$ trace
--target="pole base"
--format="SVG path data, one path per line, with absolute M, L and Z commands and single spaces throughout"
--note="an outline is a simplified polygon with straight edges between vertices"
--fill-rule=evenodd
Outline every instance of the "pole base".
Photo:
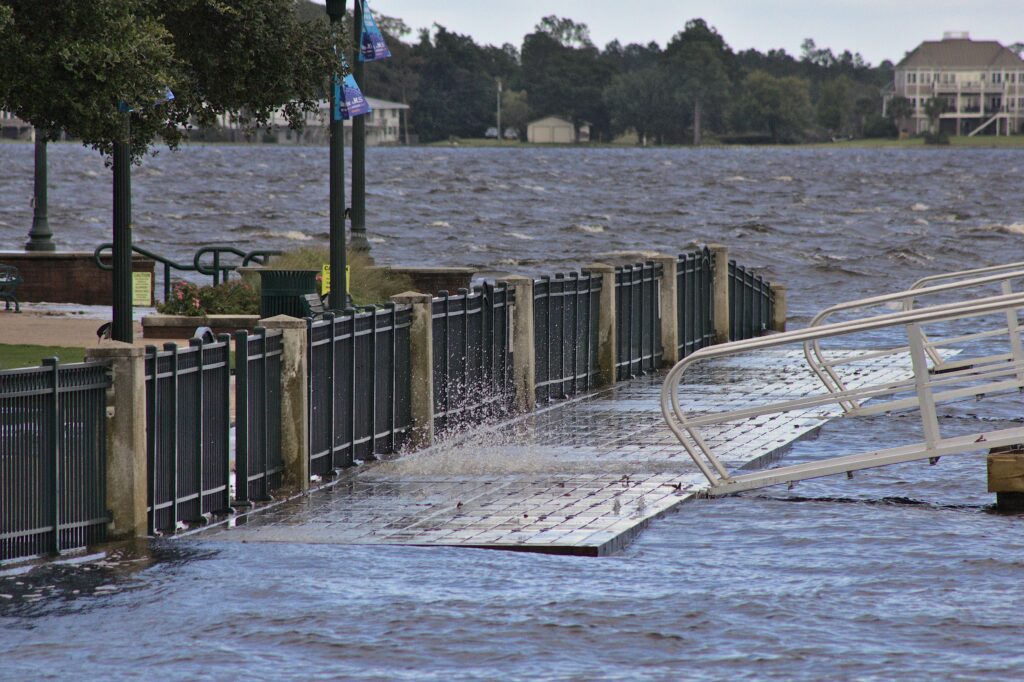
M 34 239 L 27 242 L 24 247 L 25 251 L 34 252 L 51 252 L 56 251 L 56 245 L 53 241 L 43 239 L 37 240 Z
M 366 254 L 370 252 L 371 248 L 364 231 L 353 231 L 350 236 L 350 241 L 349 245 L 351 250 L 360 252 Z

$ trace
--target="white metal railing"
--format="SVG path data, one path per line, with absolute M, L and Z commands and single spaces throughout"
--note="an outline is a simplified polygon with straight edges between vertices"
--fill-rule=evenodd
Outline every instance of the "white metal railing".
M 926 277 L 918 280 L 908 290 L 841 303 L 827 308 L 813 318 L 809 326 L 820 326 L 838 313 L 869 310 L 876 307 L 899 305 L 905 310 L 912 310 L 922 300 L 944 294 L 973 292 L 980 289 L 995 287 L 1005 296 L 1013 293 L 1012 280 L 1024 279 L 1024 262 L 975 269 Z M 936 372 L 956 372 L 985 361 L 1009 361 L 1009 354 L 979 358 L 974 357 L 955 361 L 944 358 L 939 350 L 939 346 L 1007 336 L 1010 353 L 1021 353 L 1020 342 L 1017 336 L 1018 324 L 1016 312 L 1008 312 L 1003 325 L 969 334 L 934 340 L 924 335 L 924 349 Z M 809 366 L 830 391 L 844 390 L 845 386 L 835 367 L 849 361 L 842 359 L 830 359 L 822 352 L 820 341 L 809 341 L 804 343 L 804 353 Z M 877 351 L 870 356 L 875 357 L 909 352 L 909 347 L 899 347 Z M 857 413 L 860 403 L 853 401 L 841 404 L 845 413 Z
M 926 347 L 949 348 L 975 342 L 975 335 L 951 336 L 929 341 L 923 330 L 966 321 L 973 324 L 986 324 L 986 318 L 1015 319 L 1024 305 L 1024 293 L 1008 293 L 824 324 L 759 338 L 719 345 L 699 350 L 676 364 L 667 376 L 661 394 L 661 409 L 669 427 L 709 482 L 712 496 L 924 458 L 935 461 L 942 456 L 1024 443 L 1024 427 L 943 438 L 937 417 L 936 405 L 943 402 L 1019 390 L 1024 386 L 1024 356 L 1016 326 L 1007 335 L 1008 352 L 972 359 L 972 364 L 941 373 L 931 371 Z M 859 355 L 860 361 L 886 355 L 907 357 L 913 369 L 912 378 L 851 386 L 852 382 L 844 381 L 838 360 L 827 363 L 823 392 L 780 402 L 712 413 L 688 414 L 680 406 L 680 384 L 685 372 L 697 362 L 754 351 L 766 350 L 799 344 L 817 349 L 816 361 L 825 359 L 818 345 L 822 340 L 902 328 L 908 342 L 898 347 Z M 918 443 L 734 476 L 707 444 L 702 428 L 763 416 L 837 404 L 849 413 L 864 415 L 915 409 L 920 413 L 924 440 Z M 875 399 L 869 407 L 862 406 L 863 400 Z M 893 300 L 900 300 L 907 292 L 898 292 Z M 929 288 L 917 289 L 918 295 Z

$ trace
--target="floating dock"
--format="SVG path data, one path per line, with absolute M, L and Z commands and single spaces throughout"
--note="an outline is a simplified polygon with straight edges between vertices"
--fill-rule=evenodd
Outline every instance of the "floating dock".
M 219 542 L 269 542 L 473 547 L 590 556 L 608 555 L 627 545 L 649 522 L 699 495 L 708 484 L 667 426 L 658 403 L 664 373 L 658 372 L 577 399 L 564 401 L 503 424 L 481 428 L 414 454 L 349 469 L 328 485 L 296 499 L 234 518 L 230 526 L 203 530 L 196 539 Z M 689 413 L 793 399 L 821 389 L 800 351 L 765 351 L 709 362 L 689 375 L 680 397 Z M 730 469 L 767 465 L 795 441 L 841 415 L 839 406 L 825 406 L 726 424 L 708 433 L 708 441 Z M 913 374 L 909 356 L 889 356 L 850 363 L 850 386 L 905 379 Z M 834 351 L 847 357 L 867 354 L 860 351 Z

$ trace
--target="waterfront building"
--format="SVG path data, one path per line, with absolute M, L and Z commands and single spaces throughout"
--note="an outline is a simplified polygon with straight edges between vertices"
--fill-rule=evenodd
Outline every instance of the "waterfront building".
M 571 144 L 577 141 L 577 133 L 575 127 L 570 121 L 554 116 L 549 116 L 527 124 L 527 142 L 538 144 Z
M 305 127 L 300 131 L 290 129 L 282 109 L 275 111 L 270 120 L 268 127 L 253 134 L 248 131 L 245 122 L 230 114 L 224 114 L 219 117 L 217 131 L 203 131 L 199 138 L 222 137 L 229 141 L 243 141 L 302 144 L 326 144 L 329 138 L 329 127 L 330 105 L 328 100 L 321 100 L 317 112 L 306 114 Z M 365 97 L 373 111 L 365 116 L 365 126 L 368 146 L 408 144 L 407 127 L 408 105 L 370 97 Z M 344 123 L 346 144 L 352 144 L 352 121 L 347 119 Z
M 895 66 L 895 78 L 885 97 L 887 106 L 895 96 L 903 96 L 909 101 L 911 114 L 899 122 L 900 130 L 916 135 L 931 130 L 937 123 L 938 131 L 952 135 L 1003 134 L 1008 135 L 1024 131 L 1024 59 L 997 41 L 972 41 L 967 33 L 946 33 L 942 41 L 924 41 Z M 944 101 L 944 110 L 933 123 L 928 116 L 925 105 L 932 97 Z
M 25 140 L 32 139 L 32 126 L 10 112 L 0 111 L 0 139 L 21 139 Z

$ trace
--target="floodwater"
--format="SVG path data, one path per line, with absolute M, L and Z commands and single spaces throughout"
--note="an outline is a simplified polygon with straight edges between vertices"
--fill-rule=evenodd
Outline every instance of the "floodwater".
M 162 541 L 91 564 L 55 565 L 0 579 L 0 679 L 76 678 L 255 679 L 862 679 L 1007 679 L 1024 667 L 1021 582 L 1024 577 L 1024 519 L 992 513 L 982 457 L 946 457 L 936 466 L 917 463 L 689 505 L 652 525 L 620 555 L 602 559 L 541 556 L 480 550 Z M 372 149 L 368 160 L 373 251 L 380 262 L 473 265 L 482 269 L 544 273 L 591 261 L 603 253 L 639 250 L 680 251 L 707 240 L 727 243 L 737 258 L 788 284 L 796 323 L 834 301 L 903 287 L 924 274 L 1024 259 L 1024 151 L 803 149 L 547 150 Z M 252 247 L 316 245 L 326 230 L 326 148 L 198 146 L 146 160 L 134 176 L 136 241 L 179 258 L 211 237 Z M 90 249 L 109 234 L 109 174 L 95 154 L 71 145 L 51 148 L 50 221 L 63 245 Z M 918 428 L 912 417 L 834 422 L 787 453 L 787 463 L 907 441 Z M 19 246 L 30 223 L 31 145 L 0 145 L 0 246 Z M 945 408 L 942 425 L 974 431 L 1020 425 L 1021 398 L 966 404 Z

